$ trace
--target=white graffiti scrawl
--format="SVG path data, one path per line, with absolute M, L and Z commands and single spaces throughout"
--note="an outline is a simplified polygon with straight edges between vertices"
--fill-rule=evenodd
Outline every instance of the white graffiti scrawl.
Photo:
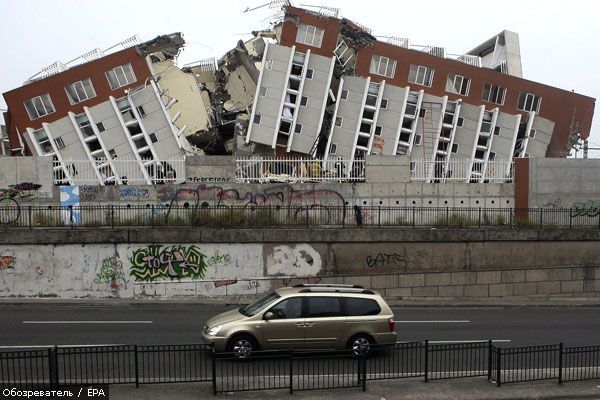
M 314 276 L 319 274 L 322 264 L 320 254 L 311 246 L 307 244 L 299 244 L 295 246 L 280 245 L 274 248 L 273 253 L 267 256 L 267 272 L 269 276 Z

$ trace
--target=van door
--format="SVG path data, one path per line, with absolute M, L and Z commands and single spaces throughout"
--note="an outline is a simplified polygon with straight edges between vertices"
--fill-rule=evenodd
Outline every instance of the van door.
M 341 302 L 339 295 L 307 296 L 307 303 L 306 326 L 305 334 L 306 348 L 313 349 L 342 349 L 345 344 L 341 342 L 344 335 L 346 317 L 342 312 Z
M 264 350 L 279 349 L 300 349 L 304 348 L 305 337 L 305 320 L 303 310 L 303 296 L 297 296 L 284 299 L 263 313 L 262 333 L 263 341 L 262 346 Z M 264 320 L 264 315 L 268 312 L 274 313 L 274 318 L 269 320 Z

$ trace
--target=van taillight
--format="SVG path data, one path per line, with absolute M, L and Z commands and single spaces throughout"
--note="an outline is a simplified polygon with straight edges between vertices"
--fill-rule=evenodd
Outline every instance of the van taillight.
M 390 332 L 394 332 L 395 330 L 395 322 L 392 315 L 392 317 L 390 317 L 388 321 L 389 329 Z

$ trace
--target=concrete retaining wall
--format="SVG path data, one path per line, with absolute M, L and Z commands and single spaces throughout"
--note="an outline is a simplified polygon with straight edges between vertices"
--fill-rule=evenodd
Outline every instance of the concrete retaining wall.
M 347 230 L 205 230 L 184 228 L 179 230 L 161 229 L 134 230 L 120 229 L 75 229 L 37 230 L 3 229 L 0 236 L 0 297 L 30 297 L 47 296 L 65 298 L 94 297 L 198 297 L 216 299 L 228 296 L 264 293 L 276 287 L 302 282 L 332 282 L 355 283 L 381 290 L 389 297 L 465 297 L 469 298 L 510 297 L 527 295 L 596 297 L 600 291 L 600 230 L 528 231 L 470 229 L 460 230 L 393 230 L 389 229 Z

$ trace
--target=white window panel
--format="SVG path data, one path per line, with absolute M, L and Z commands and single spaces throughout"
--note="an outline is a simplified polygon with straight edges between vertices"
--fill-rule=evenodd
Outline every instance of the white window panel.
M 409 82 L 414 83 L 421 85 L 431 87 L 435 70 L 424 66 L 418 65 L 411 65 L 409 75 Z
M 106 72 L 106 75 L 112 90 L 125 86 L 132 83 L 136 81 L 136 78 L 131 66 L 131 64 L 124 64 L 126 65 L 119 66 L 111 70 Z
M 26 109 L 31 120 L 33 120 L 52 113 L 56 111 L 51 100 L 49 94 L 45 94 L 40 96 L 35 97 L 29 100 L 24 103 Z
M 314 47 L 320 48 L 322 44 L 323 33 L 324 33 L 323 29 L 311 25 L 299 24 L 296 39 L 296 43 L 302 43 Z
M 532 112 L 531 111 L 539 112 L 542 98 L 534 94 L 525 92 L 521 92 L 518 103 L 518 109 L 520 110 Z
M 390 59 L 383 56 L 373 55 L 371 60 L 370 73 L 388 77 L 393 79 L 395 72 L 396 64 L 396 60 Z
M 490 102 L 501 105 L 503 105 L 505 100 L 506 92 L 506 88 L 501 86 L 487 83 L 484 86 L 484 88 L 482 96 L 482 100 Z
M 468 96 L 470 87 L 470 79 L 460 75 L 452 74 L 448 74 L 448 77 L 446 85 L 446 91 L 463 95 Z
M 96 94 L 90 79 L 84 79 L 86 80 L 76 82 L 72 84 L 65 87 L 65 90 L 71 104 L 75 104 L 94 97 L 96 96 Z

